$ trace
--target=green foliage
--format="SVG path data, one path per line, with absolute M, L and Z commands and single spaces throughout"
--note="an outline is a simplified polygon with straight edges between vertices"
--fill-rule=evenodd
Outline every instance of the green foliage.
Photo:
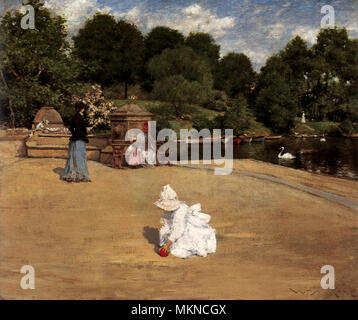
M 185 38 L 179 31 L 161 26 L 154 28 L 144 37 L 135 25 L 122 20 L 118 21 L 111 15 L 99 13 L 87 21 L 74 38 L 74 47 L 72 51 L 67 40 L 66 20 L 49 12 L 40 0 L 27 0 L 36 10 L 36 30 L 24 30 L 19 26 L 23 14 L 18 11 L 4 15 L 0 23 L 0 89 L 1 113 L 12 126 L 30 126 L 37 110 L 44 105 L 54 106 L 61 114 L 66 122 L 72 115 L 71 98 L 74 92 L 78 92 L 79 81 L 98 82 L 102 87 L 114 85 L 111 89 L 106 91 L 106 98 L 127 98 L 129 86 L 130 94 L 145 100 L 149 94 L 158 101 L 147 102 L 135 100 L 155 110 L 155 115 L 163 127 L 189 125 L 192 119 L 195 128 L 232 127 L 237 135 L 260 126 L 252 114 L 253 109 L 259 121 L 277 132 L 289 132 L 294 126 L 296 117 L 305 111 L 307 120 L 324 121 L 330 120 L 333 125 L 312 125 L 317 131 L 335 134 L 352 132 L 358 119 L 358 39 L 350 39 L 345 28 L 326 28 L 319 31 L 316 44 L 310 49 L 302 38 L 296 37 L 287 43 L 284 49 L 268 59 L 258 75 L 254 71 L 249 58 L 241 53 L 229 53 L 219 60 L 220 47 L 209 33 L 192 32 Z M 148 91 L 145 96 L 141 94 L 139 84 Z M 216 90 L 212 91 L 214 77 Z M 217 114 L 224 111 L 225 115 Z
M 74 47 L 73 51 L 74 55 L 80 58 L 82 62 L 81 78 L 85 81 L 97 82 L 104 86 L 112 83 L 116 76 L 116 66 L 119 65 L 119 59 L 115 52 L 115 48 L 118 44 L 115 40 L 117 37 L 117 23 L 112 15 L 99 13 L 87 20 L 84 25 L 73 38 L 74 43 Z
M 122 20 L 117 22 L 113 16 L 108 14 L 97 13 L 93 18 L 87 20 L 85 24 L 73 38 L 74 42 L 74 54 L 80 58 L 82 62 L 82 74 L 83 80 L 88 81 L 97 82 L 104 86 L 112 85 L 117 82 L 121 82 L 125 84 L 124 95 L 127 99 L 127 88 L 128 84 L 138 83 L 144 57 L 144 39 L 141 33 L 135 25 Z
M 223 90 L 232 98 L 236 97 L 238 94 L 242 94 L 248 96 L 254 83 L 255 79 L 255 73 L 252 67 L 251 61 L 245 54 L 241 53 L 235 53 L 231 52 L 233 53 L 229 53 L 220 60 L 217 70 L 215 74 L 215 89 Z
M 189 103 L 195 103 L 198 97 L 197 94 L 201 89 L 200 83 L 196 82 L 191 82 L 187 80 L 181 75 L 174 75 L 176 76 L 167 77 L 162 80 L 156 80 L 153 91 L 153 96 L 157 99 L 165 101 L 171 103 L 175 110 L 176 116 L 181 116 L 183 112 L 183 105 Z
M 358 61 L 358 49 L 357 40 L 353 40 L 349 39 L 345 28 L 340 29 L 336 28 L 326 28 L 321 30 L 317 37 L 317 42 L 312 49 L 313 58 L 311 60 L 311 70 L 308 75 L 308 79 L 307 102 L 306 109 L 309 116 L 318 120 L 325 120 L 342 121 L 346 117 L 347 103 L 350 104 L 350 97 L 356 93 L 358 88 L 358 71 L 357 67 Z
M 234 135 L 240 135 L 245 133 L 255 125 L 255 119 L 251 111 L 248 107 L 247 99 L 244 95 L 240 95 L 235 99 L 231 99 L 228 110 L 226 112 L 223 119 L 223 124 L 224 128 L 229 128 L 233 129 Z
M 184 43 L 184 36 L 179 31 L 163 26 L 159 26 L 154 28 L 146 35 L 144 40 L 145 50 L 145 62 L 142 69 L 141 74 L 141 79 L 140 83 L 142 88 L 147 92 L 151 92 L 153 90 L 154 80 L 155 80 L 148 72 L 148 64 L 151 59 L 156 56 L 161 54 L 165 49 L 173 49 L 182 46 Z
M 146 51 L 146 61 L 148 61 L 155 56 L 160 54 L 166 49 L 173 49 L 180 46 L 184 45 L 184 36 L 179 31 L 163 26 L 159 26 L 154 28 L 146 35 L 144 40 Z
M 338 123 L 326 121 L 327 122 L 319 121 L 320 122 L 314 121 L 310 121 L 309 124 L 307 124 L 310 128 L 314 129 L 315 133 L 320 135 L 325 134 L 329 133 L 327 132 L 333 132 L 338 130 L 339 125 Z
M 289 84 L 291 69 L 279 56 L 273 56 L 267 60 L 266 66 L 262 68 L 257 88 L 255 106 L 255 110 L 259 120 L 275 131 L 280 132 L 289 132 L 294 125 L 294 121 L 297 113 L 297 97 L 293 94 Z
M 66 39 L 67 35 L 65 21 L 62 17 L 54 15 L 47 10 L 41 0 L 30 0 L 25 3 L 34 6 L 36 19 L 35 24 L 36 29 L 22 29 L 20 25 L 23 14 L 18 10 L 12 13 L 8 12 L 3 17 L 0 24 L 1 43 L 0 50 L 1 65 L 0 76 L 0 94 L 6 102 L 6 110 L 1 113 L 6 114 L 8 123 L 12 126 L 25 126 L 29 127 L 38 109 L 43 106 L 49 105 L 55 107 L 65 118 L 71 103 L 71 96 L 76 87 L 77 66 L 76 61 L 69 57 L 69 45 Z
M 208 119 L 205 115 L 201 114 L 198 114 L 193 116 L 193 125 L 192 123 L 193 128 L 198 129 L 196 130 L 208 129 L 211 131 L 214 129 L 221 129 L 221 126 L 219 127 L 216 126 L 216 122 L 215 119 Z
M 184 104 L 199 103 L 205 101 L 211 92 L 212 84 L 212 79 L 210 71 L 207 65 L 195 54 L 191 48 L 185 47 L 174 49 L 165 49 L 162 54 L 153 58 L 149 64 L 148 71 L 155 80 L 154 86 L 152 94 L 155 99 L 171 103 L 175 110 L 177 116 L 181 116 L 183 112 L 182 108 Z
M 343 133 L 348 134 L 352 134 L 354 132 L 354 128 L 352 122 L 348 117 L 347 119 L 346 119 L 341 123 L 339 127 Z
M 188 36 L 186 37 L 185 42 L 185 46 L 192 48 L 195 53 L 205 60 L 205 61 L 213 72 L 217 68 L 220 55 L 220 46 L 216 44 L 214 38 L 210 34 L 201 32 L 190 32 Z
M 228 102 L 228 98 L 225 92 L 217 90 L 213 90 L 209 96 L 208 97 L 207 101 L 204 101 L 203 104 L 204 107 L 212 110 L 221 111 L 225 111 L 227 108 Z
M 173 114 L 175 114 L 175 110 L 174 110 L 172 105 L 168 103 L 162 102 L 154 104 L 147 106 L 148 111 L 149 111 L 154 114 L 154 116 L 153 120 L 157 122 L 157 130 L 159 131 L 166 128 L 172 129 L 172 126 L 170 122 L 169 119 L 171 119 Z
M 211 131 L 213 131 L 215 129 L 225 129 L 224 120 L 224 115 L 218 114 L 220 115 L 218 115 L 212 119 L 206 119 L 206 121 L 204 116 L 203 115 L 203 120 L 201 123 L 200 120 L 193 124 L 193 128 L 194 127 L 199 130 L 206 128 L 207 128 Z
M 307 93 L 308 84 L 307 79 L 311 66 L 310 62 L 312 58 L 312 54 L 307 46 L 307 42 L 297 35 L 295 38 L 288 42 L 284 49 L 280 52 L 279 56 L 285 64 L 285 70 L 282 70 L 289 82 L 288 81 L 292 93 L 295 97 L 297 105 L 297 110 L 305 110 L 305 103 L 307 99 L 306 93 Z

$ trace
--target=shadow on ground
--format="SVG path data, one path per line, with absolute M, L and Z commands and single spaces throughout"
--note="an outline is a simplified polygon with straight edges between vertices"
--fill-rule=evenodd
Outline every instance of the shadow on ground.
M 59 175 L 59 177 L 60 179 L 63 174 L 65 170 L 64 168 L 58 167 L 56 168 L 55 169 L 54 167 L 53 172 Z
M 143 235 L 148 241 L 148 243 L 153 245 L 154 247 L 153 249 L 156 253 L 158 250 L 160 238 L 159 240 L 159 231 L 158 229 L 147 226 L 143 228 Z

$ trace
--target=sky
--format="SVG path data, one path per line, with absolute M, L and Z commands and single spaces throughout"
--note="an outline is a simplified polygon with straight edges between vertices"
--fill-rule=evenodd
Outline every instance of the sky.
M 221 56 L 233 51 L 245 53 L 251 60 L 256 70 L 261 67 L 269 56 L 280 51 L 290 39 L 298 35 L 308 41 L 309 46 L 314 43 L 325 13 L 321 13 L 322 6 L 329 5 L 334 8 L 335 25 L 339 27 L 346 27 L 351 38 L 358 38 L 358 0 L 235 0 L 198 0 L 194 1 L 186 0 L 45 0 L 46 6 L 67 18 L 70 32 L 75 33 L 83 24 L 86 19 L 98 12 L 107 12 L 120 19 L 124 19 L 135 23 L 144 34 L 148 32 L 155 26 L 162 25 L 177 29 L 186 35 L 191 31 L 200 31 L 210 33 L 221 47 Z M 21 0 L 1 0 L 0 12 L 12 5 L 18 5 Z

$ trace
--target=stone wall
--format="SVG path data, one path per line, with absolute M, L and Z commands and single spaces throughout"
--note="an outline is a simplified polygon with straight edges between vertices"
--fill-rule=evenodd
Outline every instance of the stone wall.
M 20 157 L 29 157 L 60 158 L 66 159 L 68 155 L 68 151 L 69 135 L 44 134 L 37 132 L 30 138 L 29 136 L 32 131 L 25 128 L 0 130 L 0 162 L 3 161 Z M 112 149 L 109 143 L 109 135 L 89 135 L 89 142 L 86 147 L 88 160 L 99 161 L 103 163 L 111 163 L 112 157 Z

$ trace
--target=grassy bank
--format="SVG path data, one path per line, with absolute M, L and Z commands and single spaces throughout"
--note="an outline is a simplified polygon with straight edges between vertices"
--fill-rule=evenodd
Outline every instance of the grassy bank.
M 153 113 L 156 119 L 162 117 L 168 120 L 169 127 L 174 130 L 178 134 L 180 131 L 180 129 L 189 129 L 193 127 L 194 121 L 197 118 L 202 118 L 208 121 L 212 121 L 219 116 L 224 115 L 224 112 L 222 112 L 205 108 L 199 105 L 193 104 L 183 107 L 183 116 L 180 118 L 175 116 L 173 109 L 169 106 L 166 107 L 163 103 L 159 101 L 145 100 L 134 100 L 136 104 L 140 106 Z M 261 123 L 254 121 L 251 128 L 244 132 L 246 135 L 260 136 L 262 135 L 267 136 L 273 132 Z M 133 100 L 115 99 L 111 101 L 113 101 L 116 106 L 120 106 L 126 103 L 133 102 Z
M 198 105 L 193 104 L 183 107 L 183 115 L 181 118 L 174 116 L 174 110 L 169 106 L 165 106 L 162 102 L 158 101 L 146 100 L 131 100 L 115 99 L 113 101 L 116 106 L 120 106 L 126 103 L 134 102 L 140 106 L 153 113 L 155 118 L 162 117 L 168 120 L 169 126 L 177 133 L 179 133 L 180 129 L 189 129 L 193 127 L 193 118 L 200 116 L 205 118 L 210 121 L 222 113 L 217 111 L 208 109 Z
M 297 119 L 296 125 L 293 131 L 299 134 L 314 134 L 318 135 L 339 136 L 349 134 L 358 134 L 358 123 L 349 124 L 348 130 L 347 126 L 344 122 L 340 123 L 339 122 L 323 121 L 307 121 L 304 125 Z

